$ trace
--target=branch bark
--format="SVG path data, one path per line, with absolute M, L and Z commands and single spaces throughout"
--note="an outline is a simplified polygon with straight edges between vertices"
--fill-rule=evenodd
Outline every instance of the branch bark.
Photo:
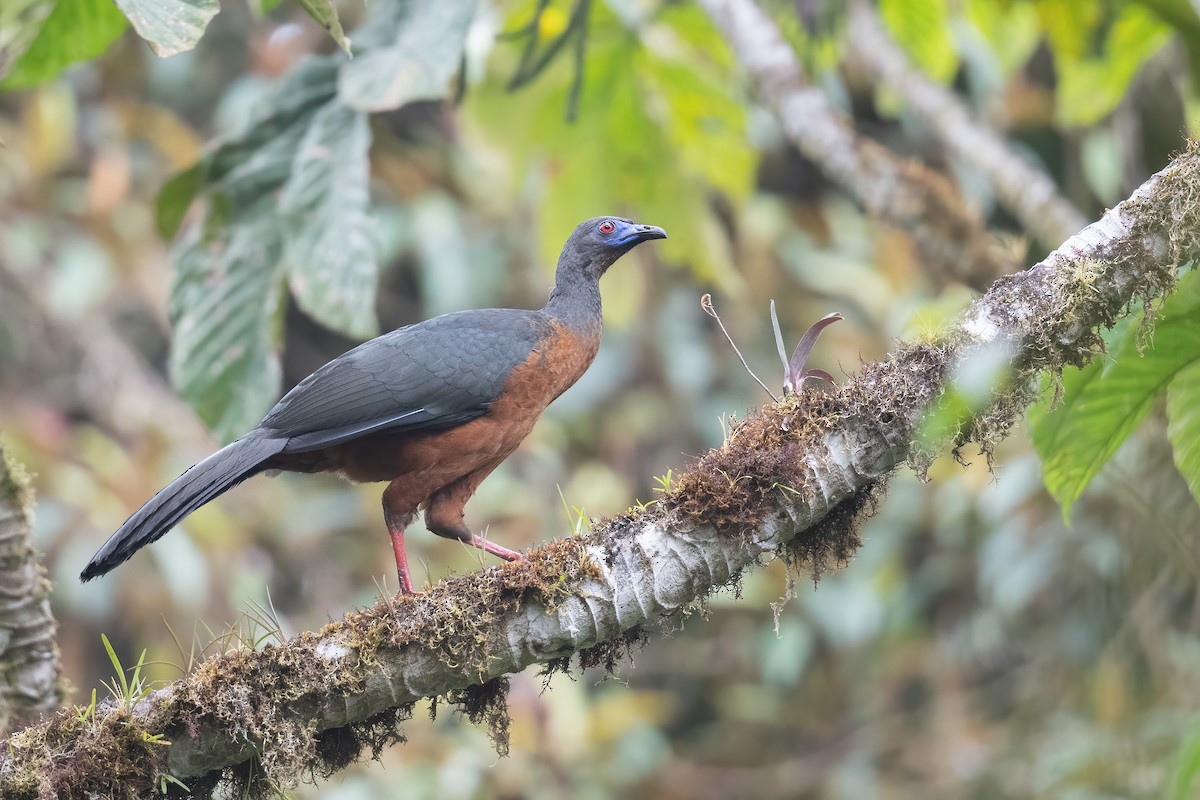
M 58 709 L 63 701 L 60 656 L 55 637 L 57 627 L 48 602 L 49 586 L 30 535 L 33 499 L 27 475 L 0 445 L 0 730 L 9 730 L 37 720 Z
M 898 158 L 888 149 L 856 133 L 847 117 L 830 104 L 821 91 L 808 83 L 797 57 L 773 21 L 751 0 L 699 0 L 724 37 L 764 103 L 774 112 L 790 142 L 870 213 L 909 233 L 927 258 L 944 273 L 982 291 L 996 277 L 1016 271 L 1022 264 L 989 233 L 977 210 L 970 208 L 949 180 L 915 161 Z
M 109 703 L 90 717 L 71 710 L 11 737 L 0 751 L 0 788 L 6 796 L 137 796 L 168 772 L 200 787 L 210 787 L 219 771 L 257 757 L 266 776 L 283 785 L 339 769 L 365 745 L 374 748 L 397 738 L 397 726 L 419 697 L 448 697 L 503 732 L 503 677 L 533 664 L 563 665 L 576 652 L 583 664 L 611 662 L 630 639 L 657 621 L 672 617 L 775 556 L 818 572 L 849 561 L 858 546 L 857 523 L 898 463 L 924 463 L 931 449 L 916 438 L 917 423 L 943 393 L 959 364 L 989 357 L 998 345 L 1010 354 L 1011 380 L 998 382 L 986 407 L 947 436 L 944 444 L 955 447 L 973 439 L 987 449 L 1006 433 L 1032 399 L 1036 374 L 1087 361 L 1102 350 L 1098 332 L 1127 311 L 1132 301 L 1170 288 L 1177 267 L 1200 256 L 1200 149 L 1193 148 L 1030 270 L 999 280 L 937 342 L 909 345 L 851 377 L 836 391 L 787 397 L 734 427 L 724 445 L 701 458 L 657 504 L 532 551 L 528 560 L 444 581 L 424 596 L 389 598 L 316 632 L 261 651 L 237 650 L 206 661 L 195 673 L 157 690 L 138 703 Z M 171 747 L 153 742 L 164 734 Z
M 913 66 L 896 42 L 888 35 L 873 9 L 867 3 L 855 2 L 850 10 L 847 40 L 851 55 L 869 68 L 874 77 L 900 95 L 909 107 L 956 156 L 983 172 L 995 187 L 999 199 L 1030 233 L 1048 247 L 1053 247 L 1084 227 L 1088 221 L 1060 192 L 1047 175 L 1013 150 L 991 127 L 973 118 L 961 100 Z

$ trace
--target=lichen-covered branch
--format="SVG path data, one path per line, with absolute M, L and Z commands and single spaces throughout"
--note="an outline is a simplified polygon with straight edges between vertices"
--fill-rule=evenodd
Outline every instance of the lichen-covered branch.
M 48 585 L 30 536 L 33 498 L 26 473 L 0 445 L 0 730 L 10 730 L 43 717 L 59 708 L 63 699 L 59 650 L 55 638 L 56 626 L 48 600 Z
M 870 213 L 909 233 L 934 268 L 981 291 L 994 278 L 1021 268 L 1014 254 L 1000 245 L 988 231 L 978 211 L 970 207 L 947 178 L 912 160 L 902 159 L 874 141 L 858 135 L 845 115 L 833 107 L 820 90 L 808 83 L 798 59 L 775 23 L 751 0 L 700 0 L 750 79 L 761 100 L 774 112 L 790 142 Z
M 259 774 L 287 786 L 304 776 L 325 775 L 399 738 L 398 726 L 419 698 L 440 697 L 463 707 L 472 718 L 487 718 L 502 740 L 504 676 L 538 663 L 562 668 L 573 654 L 585 665 L 610 663 L 632 639 L 775 556 L 815 572 L 847 562 L 860 544 L 856 531 L 894 466 L 907 461 L 922 466 L 930 450 L 916 441 L 917 423 L 943 393 L 956 366 L 1002 346 L 1011 356 L 1009 379 L 998 383 L 985 407 L 945 438 L 952 447 L 974 439 L 987 451 L 1025 411 L 1036 374 L 1087 361 L 1102 350 L 1099 335 L 1139 298 L 1150 298 L 1172 286 L 1177 267 L 1200 256 L 1200 148 L 1185 152 L 1129 198 L 1028 271 L 998 280 L 938 341 L 905 346 L 886 360 L 867 366 L 834 391 L 787 396 L 733 427 L 724 445 L 697 460 L 657 503 L 530 552 L 527 560 L 444 581 L 423 596 L 390 598 L 324 628 L 261 651 L 237 650 L 208 660 L 191 675 L 161 688 L 132 708 L 111 703 L 90 716 L 71 710 L 11 737 L 0 750 L 0 792 L 4 797 L 143 796 L 165 770 L 186 781 L 202 797 L 218 778 Z
M 909 62 L 903 51 L 884 29 L 874 10 L 865 2 L 855 2 L 850 9 L 847 43 L 851 56 L 868 67 L 874 77 L 902 97 L 909 107 L 954 154 L 985 174 L 995 188 L 998 198 L 1029 232 L 1046 246 L 1052 247 L 1084 227 L 1088 221 L 1059 191 L 1050 177 L 1014 151 L 991 127 L 972 118 L 964 103 L 954 94 L 932 80 Z

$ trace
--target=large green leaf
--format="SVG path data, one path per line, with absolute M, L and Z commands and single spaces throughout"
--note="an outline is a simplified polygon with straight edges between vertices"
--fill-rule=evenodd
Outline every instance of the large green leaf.
M 1064 374 L 1064 399 L 1058 408 L 1050 411 L 1048 401 L 1038 404 L 1029 412 L 1034 444 L 1042 460 L 1045 484 L 1063 507 L 1064 517 L 1068 517 L 1072 505 L 1152 407 L 1159 393 L 1200 359 L 1200 275 L 1194 272 L 1180 280 L 1177 291 L 1164 302 L 1155 327 L 1154 346 L 1139 356 L 1139 326 L 1133 325 L 1122 335 L 1109 363 L 1096 362 L 1082 370 L 1068 369 Z M 1185 421 L 1175 427 L 1182 438 L 1190 424 Z
M 1047 488 L 1062 506 L 1064 519 L 1069 518 L 1070 509 L 1090 482 L 1150 410 L 1155 394 L 1162 384 L 1145 387 L 1136 383 L 1122 382 L 1120 386 L 1105 385 L 1103 378 L 1104 365 L 1098 361 L 1081 370 L 1068 367 L 1063 376 L 1063 401 L 1050 413 L 1047 406 L 1040 404 L 1029 411 L 1033 442 L 1042 460 L 1043 476 Z
M 1169 383 L 1167 394 L 1168 435 L 1172 448 L 1175 464 L 1187 483 L 1193 496 L 1200 502 L 1200 355 L 1197 360 L 1183 370 Z
M 124 32 L 128 25 L 125 18 L 110 0 L 59 0 L 41 25 L 25 52 L 5 79 L 4 86 L 8 88 L 24 87 L 53 79 L 67 67 L 72 64 L 94 58 L 102 53 Z
M 278 269 L 283 245 L 271 203 L 266 200 L 244 212 L 236 225 L 226 225 L 224 220 L 210 219 L 205 231 L 192 231 L 177 250 L 169 306 L 172 329 L 170 371 L 171 382 L 222 442 L 229 442 L 255 425 L 279 392 L 280 370 L 272 338 L 272 316 L 281 299 Z
M 884 23 L 905 51 L 931 76 L 943 82 L 949 81 L 956 71 L 958 60 L 950 33 L 948 5 L 947 0 L 881 0 L 880 13 Z
M 392 110 L 415 100 L 440 98 L 445 95 L 451 78 L 462 62 L 467 31 L 475 12 L 476 0 L 406 0 L 402 2 L 382 2 L 374 4 L 372 13 L 359 39 L 355 58 L 343 66 L 339 89 L 340 98 L 347 106 L 366 111 Z
M 114 0 L 141 37 L 146 40 L 157 55 L 166 57 L 192 49 L 202 36 L 209 22 L 219 11 L 219 0 Z
M 378 275 L 378 266 L 372 222 L 368 214 L 369 149 L 371 138 L 367 115 L 333 102 L 317 112 L 302 141 L 280 199 L 280 209 L 286 229 L 285 261 L 288 267 L 290 287 L 300 307 L 321 322 L 348 335 L 365 338 L 377 334 L 374 305 Z
M 336 107 L 336 59 L 315 57 L 300 64 L 261 99 L 259 112 L 239 133 L 220 142 L 196 166 L 167 183 L 159 197 L 159 227 L 172 234 L 188 205 L 198 196 L 207 206 L 201 231 L 188 232 L 176 252 L 170 307 L 173 329 L 170 372 L 173 385 L 222 440 L 228 440 L 256 424 L 278 394 L 279 380 L 272 315 L 281 301 L 284 230 L 275 198 L 291 174 L 303 141 L 323 108 Z
M 156 206 L 157 227 L 165 239 L 174 236 L 185 213 L 196 197 L 218 189 L 226 194 L 235 209 L 256 203 L 264 193 L 277 190 L 289 177 L 297 148 L 318 110 L 335 100 L 337 72 L 341 59 L 320 57 L 307 59 L 285 76 L 261 101 L 261 109 L 240 132 L 216 143 L 197 164 L 168 181 L 160 192 Z

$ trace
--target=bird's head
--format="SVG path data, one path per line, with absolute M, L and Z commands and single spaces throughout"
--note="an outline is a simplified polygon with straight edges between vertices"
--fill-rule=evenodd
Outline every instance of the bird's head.
M 638 244 L 648 240 L 668 238 L 666 232 L 660 227 L 635 223 L 631 220 L 612 216 L 590 218 L 579 224 L 565 245 L 559 262 L 560 267 L 569 266 L 581 271 L 588 278 L 598 280 L 613 263 Z

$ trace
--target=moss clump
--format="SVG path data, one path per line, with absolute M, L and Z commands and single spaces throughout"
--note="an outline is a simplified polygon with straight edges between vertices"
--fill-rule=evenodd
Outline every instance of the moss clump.
M 932 343 L 905 347 L 886 361 L 867 366 L 837 390 L 789 396 L 780 402 L 763 407 L 743 421 L 733 425 L 725 445 L 702 456 L 690 470 L 682 474 L 664 500 L 666 507 L 684 519 L 714 524 L 721 531 L 738 534 L 757 528 L 767 514 L 778 507 L 779 493 L 807 496 L 814 491 L 816 473 L 840 467 L 832 462 L 823 441 L 830 431 L 853 421 L 866 425 L 898 444 L 911 438 L 914 415 L 940 395 L 951 351 L 948 345 Z
M 140 797 L 140 793 L 130 787 L 151 786 L 165 769 L 168 748 L 161 739 L 138 725 L 127 713 L 114 709 L 86 716 L 72 707 L 61 711 L 48 722 L 19 731 L 8 739 L 10 769 L 0 770 L 0 796 L 8 800 L 71 800 L 98 797 Z

